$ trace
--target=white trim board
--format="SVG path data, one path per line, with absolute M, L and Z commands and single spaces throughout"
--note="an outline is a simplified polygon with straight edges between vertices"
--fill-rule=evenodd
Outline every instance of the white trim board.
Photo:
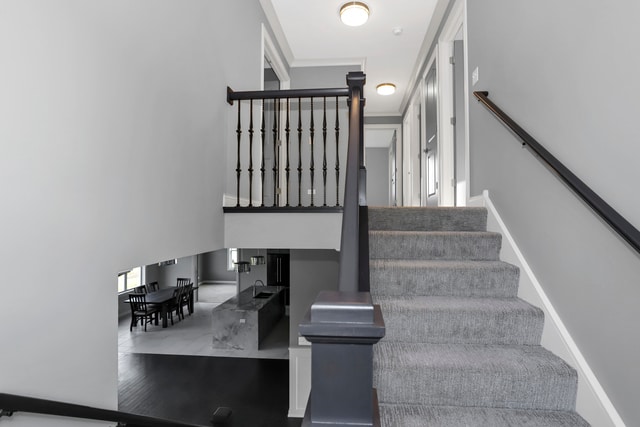
M 503 237 L 500 258 L 520 268 L 521 273 L 518 293 L 518 297 L 542 309 L 544 313 L 545 319 L 541 345 L 565 360 L 570 365 L 576 369 L 578 374 L 578 385 L 576 411 L 594 427 L 626 427 L 623 421 L 602 387 L 555 309 L 546 295 L 542 286 L 531 269 L 489 197 L 489 193 L 486 189 L 482 195 L 471 198 L 468 202 L 468 206 L 482 206 L 488 209 L 487 230 L 501 233 Z

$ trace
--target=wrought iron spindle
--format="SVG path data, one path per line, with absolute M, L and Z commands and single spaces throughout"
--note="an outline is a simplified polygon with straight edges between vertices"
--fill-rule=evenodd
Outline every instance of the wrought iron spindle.
M 327 138 L 326 140 L 327 134 L 326 105 L 326 96 L 323 99 L 323 126 L 322 128 L 323 142 L 323 197 L 324 195 L 323 202 L 323 206 L 327 206 L 327 190 L 326 186 L 327 176 L 327 153 L 326 146 Z
M 314 113 L 313 98 L 310 98 L 311 103 L 310 104 L 310 190 L 311 202 L 310 206 L 314 206 L 314 153 Z
M 278 158 L 277 154 L 278 136 L 278 109 L 279 101 L 274 98 L 274 103 L 273 107 L 274 113 L 273 136 L 273 165 L 272 169 L 273 173 L 273 206 L 277 206 L 277 199 L 278 177 Z
M 236 168 L 237 180 L 237 200 L 236 207 L 240 207 L 240 187 L 241 165 L 240 156 L 241 136 L 242 132 L 241 125 L 241 102 L 242 101 L 238 100 L 237 125 L 237 131 L 236 129 L 237 137 L 237 164 Z
M 286 125 L 285 129 L 286 141 L 286 164 L 285 168 L 286 178 L 286 206 L 290 206 L 289 201 L 289 193 L 290 161 L 290 101 L 287 97 L 286 104 Z
M 262 103 L 261 128 L 260 130 L 261 134 L 261 165 L 260 169 L 261 173 L 261 185 L 260 189 L 261 193 L 261 207 L 264 207 L 264 195 L 265 173 L 265 102 L 263 98 Z
M 297 167 L 298 173 L 298 207 L 302 206 L 301 201 L 301 193 L 302 185 L 301 187 L 302 177 L 302 153 L 301 149 L 302 145 L 302 131 L 301 108 L 301 98 L 298 98 L 298 126 L 297 131 L 298 129 L 298 169 Z
M 253 158 L 252 154 L 253 148 L 253 137 L 254 133 L 253 124 L 253 98 L 250 101 L 250 121 L 248 133 L 249 133 L 249 166 L 248 170 L 249 178 L 249 207 L 253 207 L 252 202 L 253 198 L 252 193 L 253 168 Z
M 340 206 L 339 199 L 339 185 L 340 173 L 339 150 L 339 133 L 340 133 L 338 109 L 339 105 L 339 99 L 340 98 L 336 97 L 336 106 L 335 129 L 336 156 L 335 170 L 336 172 L 336 206 Z

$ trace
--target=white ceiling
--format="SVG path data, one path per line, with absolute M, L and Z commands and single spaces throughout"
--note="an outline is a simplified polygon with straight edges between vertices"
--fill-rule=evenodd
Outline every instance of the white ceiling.
M 345 0 L 260 0 L 280 45 L 291 66 L 343 65 L 362 64 L 367 80 L 365 91 L 367 116 L 400 115 L 401 102 L 410 82 L 424 38 L 436 5 L 436 0 L 365 0 L 370 10 L 370 17 L 367 23 L 360 27 L 349 27 L 341 23 L 338 12 Z M 393 82 L 398 88 L 394 95 L 383 97 L 375 93 L 375 87 L 382 82 Z M 403 29 L 401 35 L 394 35 L 393 29 L 399 27 Z

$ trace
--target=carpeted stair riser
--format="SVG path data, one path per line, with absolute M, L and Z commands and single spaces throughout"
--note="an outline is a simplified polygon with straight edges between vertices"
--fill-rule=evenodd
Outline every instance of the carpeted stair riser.
M 384 316 L 387 341 L 433 343 L 501 344 L 514 345 L 537 345 L 541 338 L 544 316 L 541 310 L 519 299 L 511 298 L 504 299 L 486 298 L 436 297 L 413 296 L 409 297 L 385 297 L 377 296 L 374 301 L 381 306 Z
M 501 235 L 486 232 L 487 212 L 482 208 L 369 208 L 370 271 L 371 293 L 375 302 L 381 306 L 386 326 L 386 337 L 374 347 L 374 382 L 380 402 L 382 427 L 570 427 L 585 427 L 590 425 L 574 412 L 577 387 L 577 375 L 574 369 L 539 345 L 544 321 L 542 311 L 517 298 L 519 275 L 518 267 L 499 261 Z
M 572 410 L 575 406 L 577 379 L 575 370 L 540 346 L 498 346 L 380 342 L 374 348 L 374 386 L 378 389 L 379 402 L 415 405 L 436 405 L 477 407 L 481 406 L 517 409 Z
M 403 207 L 399 208 L 369 207 L 369 230 L 437 231 L 486 231 L 487 211 L 483 208 L 467 208 L 461 211 L 459 208 L 441 207 L 426 208 L 422 207 Z
M 398 231 L 370 231 L 369 236 L 370 259 L 399 259 L 422 260 L 426 259 L 437 260 L 498 260 L 501 244 L 501 234 L 489 232 L 420 232 Z
M 380 296 L 389 295 L 403 296 L 416 295 L 485 297 L 503 298 L 516 297 L 518 288 L 519 269 L 513 265 L 499 261 L 480 262 L 476 261 L 451 261 L 413 260 L 370 260 L 370 275 L 371 293 Z
M 514 427 L 586 427 L 590 426 L 579 416 L 572 412 L 509 409 L 495 408 L 473 408 L 442 406 L 428 406 L 388 405 L 382 404 L 380 407 L 382 426 L 405 427 Z

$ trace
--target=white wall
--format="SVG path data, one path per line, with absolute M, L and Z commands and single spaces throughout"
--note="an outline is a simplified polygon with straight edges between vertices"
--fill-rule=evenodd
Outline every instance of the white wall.
M 481 2 L 467 2 L 469 69 L 479 68 L 480 82 L 471 90 L 488 90 L 491 98 L 634 225 L 640 228 L 640 206 L 635 196 L 638 179 L 637 159 L 640 155 L 637 101 L 633 95 L 640 92 L 640 84 L 636 74 L 640 57 L 628 53 L 636 51 L 640 32 L 635 18 L 640 15 L 640 3 L 630 2 L 603 3 L 595 0 L 516 2 L 505 0 L 488 0 Z M 640 372 L 637 361 L 640 348 L 638 324 L 640 257 L 600 220 L 478 103 L 470 102 L 470 156 L 472 195 L 488 189 L 495 205 L 553 305 L 626 424 L 640 426 L 640 406 L 636 403 Z
M 2 207 L 0 214 L 1 256 L 4 267 L 0 300 L 8 302 L 0 313 L 0 335 L 3 339 L 0 385 L 1 392 L 29 395 L 109 408 L 117 408 L 117 334 L 116 277 L 119 270 L 162 260 L 223 248 L 222 197 L 223 193 L 226 144 L 231 134 L 228 124 L 229 111 L 225 99 L 227 84 L 239 90 L 259 88 L 261 24 L 265 20 L 257 0 L 215 2 L 195 0 L 177 2 L 166 0 L 112 1 L 48 0 L 4 0 L 0 6 L 0 145 L 0 172 Z M 18 413 L 13 418 L 13 426 L 70 425 L 68 420 L 56 422 Z

